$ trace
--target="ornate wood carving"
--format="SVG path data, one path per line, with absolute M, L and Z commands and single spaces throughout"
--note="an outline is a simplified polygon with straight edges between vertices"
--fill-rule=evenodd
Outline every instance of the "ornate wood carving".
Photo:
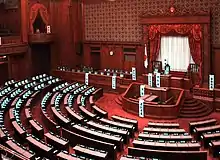
M 32 43 L 30 44 L 35 43 L 35 44 L 38 43 L 45 44 L 46 43 L 50 43 L 54 41 L 54 36 L 55 38 L 54 34 L 38 33 L 40 34 L 29 34 L 28 39 L 29 37 L 29 43 Z

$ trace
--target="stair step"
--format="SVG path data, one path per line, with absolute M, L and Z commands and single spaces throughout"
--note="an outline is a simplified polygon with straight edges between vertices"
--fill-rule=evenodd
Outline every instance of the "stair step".
M 186 104 L 195 103 L 197 100 L 193 98 L 189 98 L 191 99 L 185 99 L 184 104 Z
M 188 110 L 183 110 L 185 109 L 181 110 L 180 114 L 181 113 L 182 114 L 197 114 L 205 112 L 209 109 L 207 108 L 209 107 L 203 106 L 203 108 L 196 110 L 190 110 L 192 111 Z
M 183 106 L 186 107 L 190 107 L 197 106 L 201 105 L 201 102 L 197 101 L 194 103 L 184 103 Z
M 206 112 L 198 114 L 193 114 L 195 115 L 191 114 L 180 114 L 180 116 L 178 117 L 185 118 L 198 118 L 206 116 L 207 116 L 213 111 L 210 109 Z
M 200 100 L 192 98 L 187 98 L 189 99 L 185 99 L 184 103 L 180 111 L 179 117 L 186 118 L 196 118 L 203 117 L 208 115 L 212 112 L 212 108 L 210 108 L 205 104 L 203 104 Z
M 115 101 L 118 105 L 122 105 L 122 101 L 120 101 L 118 97 L 115 99 Z
M 198 110 L 202 109 L 204 106 L 205 105 L 201 104 L 200 105 L 188 107 L 183 106 L 181 110 L 191 111 Z

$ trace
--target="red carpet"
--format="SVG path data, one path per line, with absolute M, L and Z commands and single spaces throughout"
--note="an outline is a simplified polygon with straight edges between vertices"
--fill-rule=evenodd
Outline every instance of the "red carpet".
M 209 118 L 214 118 L 220 121 L 220 117 L 219 113 L 215 112 L 211 114 L 208 116 L 200 118 L 190 118 L 192 119 L 186 118 L 180 118 L 173 120 L 162 120 L 146 118 L 141 118 L 136 115 L 129 113 L 123 110 L 121 106 L 116 103 L 115 100 L 119 95 L 107 93 L 104 93 L 104 96 L 97 101 L 96 104 L 101 108 L 108 112 L 109 118 L 109 120 L 112 115 L 120 115 L 124 117 L 128 117 L 129 118 L 138 120 L 139 132 L 142 132 L 144 127 L 147 126 L 148 121 L 153 121 L 173 122 L 177 122 L 180 124 L 180 128 L 184 128 L 188 133 L 188 125 L 190 121 L 197 121 Z M 126 149 L 128 146 L 125 146 L 125 152 L 120 155 L 127 154 L 127 149 Z M 208 156 L 208 160 L 215 160 L 215 158 L 213 158 L 210 156 Z M 131 146 L 132 145 L 130 142 L 129 146 Z M 138 135 L 137 133 L 136 137 Z M 132 143 L 132 140 L 131 141 Z

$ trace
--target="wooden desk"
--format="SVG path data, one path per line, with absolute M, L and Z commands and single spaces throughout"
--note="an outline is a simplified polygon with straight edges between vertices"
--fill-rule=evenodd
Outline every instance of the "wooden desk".
M 75 155 L 75 158 L 72 153 L 71 156 L 68 152 L 66 153 L 63 151 L 59 152 L 56 156 L 58 159 L 59 160 L 81 160 L 81 158 L 80 158 Z
M 15 120 L 14 111 L 13 113 L 14 108 L 15 107 L 9 109 L 9 117 L 11 121 L 14 121 Z
M 71 121 L 67 118 L 63 116 L 60 112 L 57 111 L 55 107 L 51 107 L 51 109 L 57 121 L 61 124 L 65 126 L 68 126 L 69 125 Z
M 93 158 L 97 160 L 106 160 L 107 158 L 107 152 L 105 152 L 103 153 L 95 150 L 91 150 L 87 148 L 83 147 L 79 145 L 76 145 L 73 149 L 75 150 L 76 154 L 82 155 L 86 155 L 86 157 Z
M 199 151 L 201 146 L 198 142 L 196 143 L 190 143 L 192 142 L 184 143 L 179 143 L 181 142 L 176 143 L 172 143 L 166 142 L 162 143 L 155 141 L 144 141 L 134 140 L 133 142 L 133 146 L 137 148 L 149 149 L 158 150 L 176 151 Z
M 167 128 L 154 128 L 146 127 L 142 130 L 145 132 L 154 133 L 185 133 L 187 132 L 183 129 L 177 129 L 169 128 L 171 129 Z
M 51 144 L 57 148 L 61 150 L 68 150 L 69 148 L 69 141 L 67 140 L 62 139 L 53 134 L 52 134 L 49 132 L 43 135 L 47 138 L 46 139 L 47 143 Z
M 25 150 L 22 146 L 20 146 L 15 142 L 11 140 L 8 140 L 6 143 L 7 145 L 15 151 L 26 157 L 31 160 L 34 160 L 35 158 L 35 153 L 31 152 L 33 153 L 29 152 L 26 148 Z
M 156 150 L 144 149 L 138 148 L 128 147 L 128 154 L 134 156 L 140 156 L 140 155 L 144 157 L 155 158 L 165 160 L 207 160 L 207 152 L 205 151 L 164 151 Z
M 192 135 L 194 129 L 197 127 L 206 127 L 215 125 L 217 122 L 217 120 L 212 118 L 210 119 L 208 119 L 200 121 L 190 122 L 189 125 L 189 130 Z
M 71 146 L 74 146 L 78 144 L 87 145 L 85 146 L 96 148 L 98 149 L 107 151 L 109 154 L 109 159 L 111 159 L 116 160 L 117 156 L 116 155 L 116 147 L 113 143 L 109 143 L 95 139 L 84 136 L 83 137 L 80 133 L 78 134 L 65 129 L 62 129 L 62 136 L 67 139 L 69 139 Z
M 128 130 L 124 130 L 116 128 L 113 128 L 109 126 L 103 125 L 93 121 L 89 121 L 88 123 L 87 121 L 87 125 L 91 127 L 92 128 L 93 128 L 104 131 L 105 132 L 110 132 L 110 133 L 122 136 L 124 140 L 124 143 L 128 143 L 129 141 L 129 134 Z
M 220 125 L 212 125 L 214 126 L 203 127 L 197 128 L 197 127 L 193 130 L 196 132 L 194 132 L 196 140 L 200 140 L 201 139 L 200 135 L 201 137 L 202 133 L 209 132 L 213 132 L 219 130 L 220 130 Z
M 117 137 L 115 136 L 106 134 L 102 132 L 98 132 L 94 130 L 89 129 L 82 126 L 77 125 L 73 125 L 72 128 L 72 130 L 84 136 L 88 136 L 88 137 L 96 139 L 102 141 L 115 144 L 116 145 L 118 150 L 121 151 L 122 151 L 123 147 L 123 140 L 121 136 L 117 136 Z
M 50 104 L 52 106 L 56 105 L 55 104 L 55 100 L 56 98 L 59 94 L 59 92 L 57 92 L 52 96 Z
M 211 134 L 202 133 L 201 144 L 205 147 L 203 148 L 207 148 L 208 147 L 210 142 L 213 140 L 219 140 L 220 138 L 220 133 L 209 133 Z
M 13 121 L 12 124 L 15 129 L 15 131 L 21 139 L 21 137 L 24 138 L 26 137 L 26 131 L 15 121 Z
M 179 123 L 170 123 L 156 122 L 148 122 L 148 127 L 159 128 L 179 128 Z
M 70 120 L 71 119 L 74 121 L 79 122 L 83 122 L 84 121 L 84 117 L 81 115 L 80 115 L 74 111 L 68 106 L 66 106 L 65 109 L 66 109 L 69 116 L 70 116 Z
M 110 119 L 101 118 L 100 121 L 101 123 L 111 125 L 109 126 L 114 126 L 119 128 L 123 128 L 129 131 L 131 136 L 133 136 L 134 135 L 135 127 L 132 125 L 118 122 L 109 120 Z
M 33 119 L 32 118 L 32 114 L 30 112 L 30 108 L 25 108 L 25 115 L 27 120 Z
M 92 113 L 93 112 L 88 111 L 85 107 L 81 106 L 79 106 L 79 108 L 81 112 L 86 118 L 90 119 L 94 119 L 97 115 Z
M 67 106 L 68 106 L 68 99 L 71 94 L 69 93 L 65 95 L 64 100 L 64 105 Z
M 165 135 L 161 134 L 157 135 L 158 134 L 152 134 L 140 133 L 138 136 L 138 137 L 144 139 L 149 140 L 153 139 L 151 140 L 159 140 L 174 141 L 191 141 L 193 137 L 190 135 Z
M 25 105 L 26 107 L 30 107 L 32 104 L 33 98 L 29 98 L 26 103 Z
M 122 123 L 126 123 L 134 126 L 135 127 L 135 131 L 139 130 L 138 129 L 138 121 L 134 119 L 127 118 L 116 115 L 114 115 L 110 117 L 115 121 L 121 122 Z
M 210 146 L 209 144 L 209 149 L 210 153 L 212 153 L 214 158 L 215 158 L 219 157 L 220 145 L 220 140 L 216 140 L 218 141 L 211 141 Z
M 34 120 L 29 120 L 30 126 L 31 124 L 32 134 L 35 135 L 35 136 L 40 138 L 43 139 L 44 137 L 44 130 L 42 126 Z
M 108 118 L 108 112 L 107 112 L 100 108 L 96 105 L 91 105 L 91 107 L 94 111 L 94 113 L 95 113 L 99 116 L 106 118 Z
M 28 136 L 26 139 L 28 142 L 30 149 L 35 151 L 40 155 L 44 157 L 46 157 L 51 158 L 53 154 L 52 151 L 53 153 L 54 149 L 53 147 L 41 142 L 42 141 L 39 141 L 31 136 Z

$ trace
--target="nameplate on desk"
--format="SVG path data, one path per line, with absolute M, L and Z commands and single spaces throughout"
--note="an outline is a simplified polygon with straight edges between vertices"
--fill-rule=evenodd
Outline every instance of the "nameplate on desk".
M 139 99 L 139 117 L 142 117 L 143 119 L 144 115 L 144 100 L 143 99 Z
M 159 89 L 160 85 L 160 76 L 161 78 L 160 73 L 156 73 L 156 87 L 158 87 Z
M 145 85 L 140 85 L 140 95 L 141 97 L 145 95 Z
M 89 83 L 89 73 L 85 73 L 85 84 L 88 85 Z
M 112 89 L 116 89 L 116 76 L 112 76 Z
M 152 87 L 153 85 L 153 77 L 152 73 L 148 73 L 148 86 Z
M 132 80 L 136 80 L 136 68 L 134 67 L 132 67 Z

